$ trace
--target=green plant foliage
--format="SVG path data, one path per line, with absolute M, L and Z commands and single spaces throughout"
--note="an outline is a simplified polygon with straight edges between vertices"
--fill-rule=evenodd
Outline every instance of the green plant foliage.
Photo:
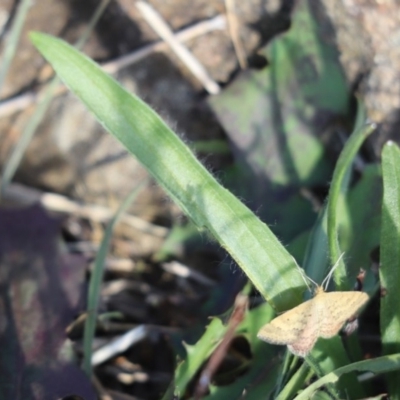
M 90 60 L 62 41 L 43 34 L 31 34 L 32 41 L 66 84 L 84 103 L 109 132 L 115 136 L 148 170 L 171 197 L 193 221 L 197 228 L 211 233 L 236 261 L 255 287 L 269 302 L 247 312 L 235 333 L 247 341 L 251 354 L 233 383 L 223 385 L 211 384 L 207 400 L 242 399 L 256 400 L 262 398 L 297 399 L 358 398 L 367 397 L 368 387 L 358 382 L 356 371 L 370 371 L 377 374 L 397 370 L 400 364 L 400 327 L 398 288 L 400 283 L 400 201 L 399 196 L 400 166 L 400 151 L 395 145 L 386 145 L 383 156 L 384 200 L 382 222 L 380 215 L 382 188 L 380 170 L 375 166 L 365 167 L 357 184 L 352 188 L 351 173 L 356 153 L 374 126 L 360 124 L 363 116 L 359 113 L 355 131 L 347 143 L 335 168 L 327 206 L 322 209 L 317 220 L 310 203 L 299 194 L 303 186 L 325 184 L 332 172 L 318 134 L 325 126 L 315 122 L 333 115 L 346 115 L 349 93 L 333 47 L 325 40 L 308 7 L 308 2 L 299 2 L 290 31 L 273 41 L 264 52 L 271 64 L 263 71 L 247 73 L 211 102 L 238 152 L 236 167 L 244 196 L 254 189 L 254 180 L 246 179 L 258 172 L 257 190 L 251 193 L 263 206 L 265 220 L 276 224 L 275 229 L 287 242 L 292 241 L 290 248 L 298 259 L 304 259 L 304 268 L 316 282 L 321 282 L 329 265 L 336 262 L 344 250 L 345 256 L 335 275 L 336 289 L 351 290 L 360 267 L 368 267 L 371 251 L 381 243 L 382 260 L 381 281 L 387 293 L 382 302 L 381 330 L 386 357 L 350 363 L 363 357 L 355 337 L 347 340 L 351 358 L 338 335 L 328 340 L 320 339 L 305 362 L 286 354 L 284 363 L 278 355 L 281 348 L 259 341 L 256 336 L 259 329 L 279 312 L 289 309 L 302 301 L 306 285 L 293 257 L 264 223 L 227 190 L 220 185 L 196 159 L 190 150 L 150 107 L 124 89 Z M 178 364 L 173 381 L 163 400 L 191 393 L 190 385 L 223 338 L 228 328 L 215 317 L 195 345 L 185 345 L 186 358 Z M 196 235 L 190 225 L 183 229 L 177 228 L 157 257 L 163 259 L 174 253 L 178 244 Z M 389 374 L 392 395 L 400 392 Z M 316 375 L 318 380 L 302 390 Z M 370 273 L 369 289 L 375 283 Z
M 336 165 L 329 193 L 327 212 L 327 218 L 328 238 L 330 258 L 332 265 L 339 261 L 339 266 L 335 269 L 334 277 L 337 290 L 351 290 L 351 284 L 348 279 L 348 276 L 343 258 L 341 255 L 343 251 L 340 241 L 340 217 L 341 213 L 340 206 L 341 197 L 343 196 L 347 189 L 349 178 L 348 178 L 354 158 L 365 139 L 375 130 L 375 124 L 370 124 L 364 126 L 358 127 L 349 139 L 340 156 Z
M 279 366 L 273 359 L 277 349 L 266 345 L 258 340 L 256 336 L 264 321 L 268 321 L 274 316 L 274 312 L 268 304 L 265 304 L 252 310 L 247 313 L 244 320 L 239 326 L 237 330 L 237 335 L 244 337 L 249 343 L 252 356 L 247 372 L 243 375 L 235 379 L 234 383 L 227 386 L 210 386 L 211 395 L 204 398 L 209 400 L 230 399 L 240 399 L 244 389 L 249 399 L 253 398 L 257 398 L 257 394 L 262 393 L 267 395 L 273 392 L 276 380 L 278 376 Z M 265 376 L 269 379 L 260 379 L 260 376 Z M 270 376 L 274 376 L 274 379 L 270 379 Z
M 343 218 L 342 214 L 345 204 L 345 193 L 349 181 L 345 175 L 350 171 L 356 153 L 363 141 L 372 131 L 372 127 L 367 125 L 357 129 L 351 136 L 342 152 L 335 169 L 329 195 L 327 210 L 322 213 L 316 226 L 311 236 L 307 252 L 305 267 L 306 271 L 310 269 L 314 277 L 318 278 L 317 282 L 321 282 L 320 278 L 326 274 L 318 270 L 318 262 L 323 260 L 323 252 L 327 250 L 328 245 L 330 249 L 330 253 L 340 254 L 339 238 L 338 238 L 340 218 L 336 218 L 337 214 Z M 322 376 L 331 371 L 343 366 L 347 365 L 350 361 L 346 351 L 345 351 L 341 340 L 337 336 L 329 340 L 319 339 L 307 360 L 307 361 L 318 376 Z M 362 394 L 362 389 L 354 375 L 349 374 L 343 377 L 338 383 L 338 389 L 344 389 L 353 399 Z M 340 281 L 347 289 L 351 288 L 350 280 L 346 276 Z M 358 347 L 357 342 L 353 339 L 354 343 L 352 347 Z
M 399 289 L 400 285 L 400 149 L 392 142 L 388 142 L 384 147 L 382 154 L 383 192 L 381 239 L 380 255 L 381 259 L 380 276 L 382 295 L 381 299 L 380 322 L 383 349 L 383 353 L 387 355 L 400 352 L 400 293 Z M 398 378 L 398 373 L 388 374 L 388 380 L 390 397 L 394 399 L 400 398 L 400 382 Z
M 296 371 L 291 378 L 283 388 L 283 389 L 277 391 L 278 395 L 276 396 L 275 400 L 283 400 L 293 398 L 296 393 L 303 387 L 306 382 L 308 383 L 311 378 L 313 374 L 310 373 L 310 369 L 307 364 L 308 363 L 303 363 Z
M 217 347 L 226 332 L 227 327 L 223 325 L 222 321 L 215 317 L 211 322 L 198 342 L 194 345 L 185 345 L 187 355 L 185 360 L 181 362 L 176 369 L 173 383 L 171 389 L 176 395 L 181 396 L 185 393 L 187 386 L 197 373 L 203 364 Z M 168 398 L 168 392 L 163 399 L 166 400 Z
M 20 138 L 7 161 L 5 165 L 4 171 L 2 171 L 0 191 L 3 192 L 6 188 L 13 178 L 29 145 L 39 125 L 42 121 L 52 101 L 56 88 L 60 83 L 59 79 L 56 76 L 45 88 L 33 113 L 25 125 Z M 87 27 L 82 34 L 76 44 L 77 49 L 83 47 L 92 32 L 110 0 L 102 0 L 98 5 Z M 18 21 L 27 10 L 23 11 L 24 8 L 28 7 L 32 0 L 24 0 L 20 5 L 18 13 L 21 13 L 20 18 L 16 18 L 16 25 L 23 24 L 21 20 L 18 24 Z M 1 83 L 2 79 L 1 77 L 2 73 L 0 71 L 0 90 L 2 85 Z M 13 40 L 17 40 L 16 36 Z
M 236 333 L 240 336 L 244 337 L 249 343 L 252 357 L 245 373 L 234 381 L 232 384 L 223 386 L 211 386 L 209 395 L 204 398 L 208 400 L 215 399 L 221 400 L 240 399 L 244 389 L 246 389 L 248 399 L 256 399 L 261 392 L 266 396 L 274 391 L 279 369 L 279 365 L 273 361 L 273 356 L 276 352 L 276 348 L 267 345 L 256 338 L 257 333 L 264 322 L 269 320 L 273 317 L 274 313 L 272 309 L 267 303 L 248 312 L 243 321 L 238 327 Z M 162 400 L 170 399 L 172 393 L 183 395 L 189 383 L 216 348 L 226 333 L 226 328 L 222 323 L 220 319 L 214 318 L 203 335 L 197 343 L 191 346 L 186 345 L 187 355 L 185 360 L 180 363 L 176 370 L 175 374 L 174 383 Z M 266 379 L 259 379 L 265 375 Z M 270 379 L 273 375 L 274 379 Z
M 346 197 L 347 213 L 347 221 L 344 227 L 340 230 L 340 234 L 342 250 L 345 254 L 347 277 L 351 283 L 355 281 L 356 276 L 359 272 L 361 268 L 366 269 L 370 263 L 372 251 L 378 247 L 380 242 L 381 211 L 382 203 L 382 176 L 380 167 L 375 164 L 366 165 L 358 182 L 349 191 Z
M 97 118 L 130 152 L 136 156 L 187 215 L 191 217 L 198 227 L 208 229 L 217 240 L 231 255 L 260 292 L 277 311 L 285 310 L 299 303 L 305 287 L 294 260 L 265 224 L 260 221 L 249 209 L 218 183 L 198 161 L 188 148 L 154 111 L 138 98 L 124 90 L 119 84 L 106 74 L 92 61 L 61 40 L 39 33 L 32 33 L 31 38 L 35 45 L 52 64 L 57 73 L 77 96 L 81 99 Z
M 0 94 L 2 88 L 10 66 L 14 56 L 17 49 L 18 42 L 29 10 L 33 3 L 33 0 L 22 0 L 18 5 L 16 17 L 10 31 L 2 57 L 0 64 Z
M 329 254 L 327 228 L 327 218 L 326 207 L 323 207 L 319 214 L 318 218 L 310 233 L 308 244 L 303 254 L 304 260 L 302 265 L 308 276 L 314 281 L 321 284 L 325 277 L 329 267 L 329 260 L 327 256 Z M 313 294 L 308 292 L 305 299 L 309 299 Z
M 84 348 L 83 369 L 90 378 L 92 372 L 91 363 L 93 341 L 96 325 L 97 311 L 101 287 L 103 279 L 105 264 L 111 241 L 114 228 L 122 216 L 137 197 L 144 185 L 147 181 L 145 180 L 132 190 L 125 200 L 121 204 L 114 216 L 109 223 L 106 229 L 94 262 L 94 266 L 90 281 L 88 293 L 87 312 L 87 317 L 85 321 L 84 340 Z
M 240 196 L 251 201 L 261 218 L 272 225 L 274 231 L 284 242 L 288 242 L 314 224 L 315 216 L 310 202 L 301 195 L 300 188 L 316 185 L 325 186 L 331 176 L 332 166 L 328 161 L 321 138 L 328 125 L 337 117 L 346 115 L 348 111 L 349 93 L 341 66 L 330 36 L 325 35 L 313 16 L 314 5 L 309 7 L 309 1 L 302 1 L 297 4 L 290 29 L 276 38 L 259 53 L 267 57 L 268 66 L 260 71 L 246 71 L 218 96 L 211 97 L 209 102 L 228 134 L 239 171 L 232 186 Z
M 393 354 L 393 355 L 381 357 L 364 361 L 357 362 L 338 369 L 326 375 L 309 386 L 300 393 L 294 400 L 303 400 L 310 399 L 313 394 L 318 389 L 330 383 L 334 383 L 338 381 L 341 375 L 354 371 L 363 372 L 370 372 L 375 375 L 391 371 L 398 370 L 400 367 L 400 354 Z
M 162 246 L 157 253 L 153 256 L 153 260 L 157 262 L 162 262 L 167 260 L 172 257 L 181 257 L 184 250 L 183 247 L 197 246 L 201 238 L 201 234 L 195 224 L 189 221 L 183 225 L 174 225 L 170 231 L 167 238 L 164 242 Z

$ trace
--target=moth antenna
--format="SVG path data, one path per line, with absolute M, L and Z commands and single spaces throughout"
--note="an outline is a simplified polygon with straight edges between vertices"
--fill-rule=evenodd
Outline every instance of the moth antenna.
M 304 270 L 300 267 L 298 266 L 299 271 L 301 276 L 307 287 L 310 292 L 312 293 L 312 289 L 309 284 L 309 282 L 313 283 L 317 288 L 318 286 L 318 284 L 312 279 L 306 275 Z
M 328 274 L 324 279 L 321 284 L 321 287 L 323 287 L 325 292 L 327 290 L 329 283 L 334 271 L 339 265 L 339 264 L 345 253 L 343 252 L 339 257 L 338 259 Z M 325 284 L 325 288 L 324 286 Z

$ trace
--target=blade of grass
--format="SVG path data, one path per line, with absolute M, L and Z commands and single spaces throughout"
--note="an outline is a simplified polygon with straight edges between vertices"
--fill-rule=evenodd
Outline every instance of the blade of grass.
M 345 146 L 340 156 L 335 169 L 330 190 L 328 203 L 325 211 L 321 214 L 319 219 L 310 238 L 310 242 L 308 247 L 304 267 L 319 281 L 325 269 L 323 260 L 324 254 L 329 247 L 332 265 L 337 261 L 341 254 L 341 250 L 339 244 L 339 223 L 341 216 L 343 201 L 342 195 L 348 184 L 348 176 L 355 156 L 359 148 L 367 136 L 373 132 L 374 125 L 361 125 L 351 136 Z M 320 377 L 331 371 L 348 364 L 349 360 L 342 343 L 338 338 L 334 338 L 327 341 L 318 341 L 311 353 L 318 362 L 314 362 L 310 358 L 310 366 L 315 372 Z M 340 381 L 337 389 L 341 391 L 345 390 L 355 396 L 360 395 L 362 388 L 357 382 L 354 376 L 349 374 Z M 345 290 L 350 288 L 348 280 L 346 278 L 346 272 L 343 261 L 334 272 L 342 268 L 343 274 L 336 279 L 337 275 L 335 275 L 335 281 L 337 290 Z
M 208 229 L 220 243 L 231 255 L 260 292 L 277 311 L 283 311 L 299 303 L 306 287 L 295 261 L 266 225 L 259 220 L 250 210 L 217 182 L 199 162 L 188 148 L 162 120 L 154 111 L 138 98 L 125 90 L 114 80 L 100 69 L 94 62 L 78 52 L 66 43 L 60 40 L 44 34 L 32 33 L 31 38 L 35 45 L 50 62 L 56 71 L 66 84 L 86 105 L 106 128 L 111 133 L 142 163 L 186 214 L 191 217 L 198 227 Z
M 28 146 L 31 141 L 36 130 L 43 118 L 48 108 L 53 97 L 54 90 L 59 82 L 58 78 L 54 78 L 46 88 L 42 98 L 39 102 L 33 114 L 29 119 L 22 132 L 19 140 L 12 152 L 6 163 L 2 174 L 1 181 L 0 195 L 2 196 L 6 188 L 11 181 L 19 165 Z
M 60 82 L 59 77 L 54 77 L 44 90 L 43 94 L 39 101 L 37 106 L 33 114 L 28 121 L 24 128 L 20 138 L 17 144 L 6 163 L 2 174 L 0 190 L 0 196 L 11 181 L 20 163 L 25 152 L 45 114 L 53 98 L 55 90 L 58 86 Z M 88 25 L 78 41 L 77 40 L 76 47 L 78 48 L 82 47 L 88 39 L 90 34 L 94 28 L 109 2 L 111 0 L 103 0 L 96 9 Z
M 335 370 L 314 382 L 299 394 L 294 400 L 306 400 L 312 398 L 312 395 L 320 388 L 330 383 L 336 383 L 343 374 L 359 371 L 369 372 L 373 375 L 394 371 L 400 369 L 400 354 L 394 354 L 390 356 L 385 356 L 373 359 L 353 363 Z
M 5 47 L 0 68 L 0 95 L 7 74 L 11 63 L 16 51 L 17 46 L 21 33 L 27 14 L 29 10 L 33 3 L 32 0 L 22 0 L 18 7 L 18 8 L 12 28 Z
M 304 384 L 306 382 L 312 378 L 313 373 L 310 369 L 307 363 L 303 363 L 297 370 L 279 393 L 275 398 L 275 400 L 284 400 L 291 399 L 300 389 Z
M 102 0 L 101 2 L 96 8 L 87 26 L 81 36 L 75 44 L 76 49 L 81 49 L 85 44 L 89 38 L 90 35 L 94 29 L 106 8 L 110 2 L 112 0 Z
M 400 282 L 400 149 L 394 142 L 388 142 L 384 147 L 382 153 L 382 168 L 384 188 L 382 210 L 380 257 L 381 264 L 379 270 L 382 294 L 381 300 L 380 319 L 381 338 L 383 347 L 383 353 L 387 355 L 400 352 L 400 294 L 399 290 Z M 397 373 L 387 375 L 390 398 L 395 399 L 400 399 L 400 381 Z
M 188 384 L 204 364 L 207 359 L 215 350 L 224 336 L 228 328 L 229 327 L 223 325 L 222 321 L 218 318 L 213 318 L 198 342 L 193 345 L 185 344 L 186 354 L 186 360 L 182 361 L 175 369 L 174 379 L 161 400 L 167 400 L 173 398 L 172 394 L 175 393 L 182 397 Z
M 346 278 L 346 271 L 343 257 L 339 259 L 341 251 L 339 240 L 339 205 L 340 197 L 345 188 L 344 182 L 353 162 L 354 158 L 365 139 L 375 130 L 375 124 L 365 124 L 355 130 L 348 140 L 337 162 L 334 172 L 329 194 L 327 210 L 328 237 L 331 265 L 334 265 L 339 260 L 339 264 L 334 273 L 334 278 L 337 290 L 350 290 L 349 281 Z
M 326 275 L 326 272 L 329 262 L 327 258 L 328 252 L 327 222 L 327 209 L 325 205 L 321 211 L 316 222 L 315 223 L 308 241 L 302 265 L 308 276 L 314 281 L 318 283 L 321 283 Z M 307 293 L 308 299 L 312 293 Z
M 94 262 L 94 268 L 90 280 L 88 295 L 87 314 L 84 330 L 84 348 L 83 369 L 90 378 L 92 371 L 91 357 L 92 359 L 92 346 L 96 325 L 97 311 L 101 285 L 104 273 L 105 260 L 108 253 L 113 231 L 115 226 L 124 213 L 135 199 L 141 190 L 147 182 L 146 180 L 140 183 L 127 197 L 123 202 L 112 219 L 107 226 Z

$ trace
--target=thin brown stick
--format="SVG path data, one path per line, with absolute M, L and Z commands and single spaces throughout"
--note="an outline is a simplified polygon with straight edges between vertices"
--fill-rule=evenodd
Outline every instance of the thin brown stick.
M 180 59 L 210 94 L 215 94 L 219 93 L 220 89 L 219 85 L 211 78 L 206 70 L 203 66 L 183 44 L 179 42 L 170 28 L 158 13 L 147 3 L 143 1 L 137 1 L 136 6 L 146 21 L 153 29 L 171 48 Z
M 238 325 L 243 321 L 248 305 L 248 297 L 242 294 L 238 294 L 236 298 L 233 311 L 229 321 L 228 329 L 222 341 L 211 356 L 206 366 L 202 372 L 195 390 L 195 400 L 200 400 L 205 394 L 211 382 L 211 380 L 223 360 L 234 337 L 235 331 Z
M 146 45 L 131 53 L 120 57 L 114 60 L 102 64 L 102 68 L 109 73 L 114 74 L 122 69 L 139 61 L 151 54 L 158 51 L 166 51 L 169 47 L 167 43 L 163 41 L 159 41 L 151 44 Z M 176 39 L 183 42 L 188 41 L 194 38 L 215 30 L 223 30 L 226 26 L 226 19 L 222 14 L 208 20 L 202 21 L 192 26 L 177 32 L 175 36 Z M 38 89 L 24 93 L 25 94 L 6 100 L 0 102 L 0 118 L 24 109 L 38 101 L 40 94 Z M 61 95 L 67 91 L 66 86 L 60 85 L 57 89 L 55 95 Z
M 237 16 L 235 8 L 235 0 L 225 0 L 225 4 L 228 26 L 229 32 L 235 51 L 237 57 L 239 62 L 239 64 L 242 69 L 246 69 L 248 65 L 247 62 L 246 52 L 245 51 L 242 42 L 240 38 L 240 25 Z
M 106 72 L 113 74 L 125 67 L 137 62 L 151 54 L 157 51 L 164 51 L 169 49 L 168 44 L 164 41 L 159 41 L 145 46 L 129 54 L 122 56 L 115 60 L 103 64 L 102 67 Z M 223 15 L 219 15 L 208 20 L 202 21 L 192 26 L 177 32 L 175 35 L 176 39 L 181 42 L 185 42 L 208 33 L 215 30 L 222 30 L 226 28 L 226 20 Z
M 103 206 L 90 204 L 81 204 L 66 197 L 55 193 L 45 192 L 19 184 L 9 184 L 2 198 L 6 201 L 23 204 L 39 203 L 46 209 L 50 211 L 76 215 L 76 216 L 98 222 L 107 222 L 114 216 L 115 211 L 109 208 Z M 163 227 L 154 225 L 136 216 L 125 214 L 121 219 L 122 222 L 138 230 L 159 237 L 165 237 L 169 230 Z

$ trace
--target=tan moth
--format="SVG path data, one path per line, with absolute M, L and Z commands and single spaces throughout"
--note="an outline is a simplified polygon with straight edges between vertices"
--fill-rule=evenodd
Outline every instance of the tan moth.
M 370 299 L 366 293 L 357 291 L 325 292 L 323 285 L 318 285 L 313 298 L 278 316 L 269 323 L 262 327 L 258 333 L 258 338 L 272 344 L 283 345 L 287 345 L 288 349 L 294 354 L 301 357 L 305 357 L 311 350 L 319 337 L 326 338 L 330 338 L 336 335 L 342 327 L 346 321 L 355 316 L 362 306 Z M 334 268 L 333 269 L 326 279 L 329 279 Z

